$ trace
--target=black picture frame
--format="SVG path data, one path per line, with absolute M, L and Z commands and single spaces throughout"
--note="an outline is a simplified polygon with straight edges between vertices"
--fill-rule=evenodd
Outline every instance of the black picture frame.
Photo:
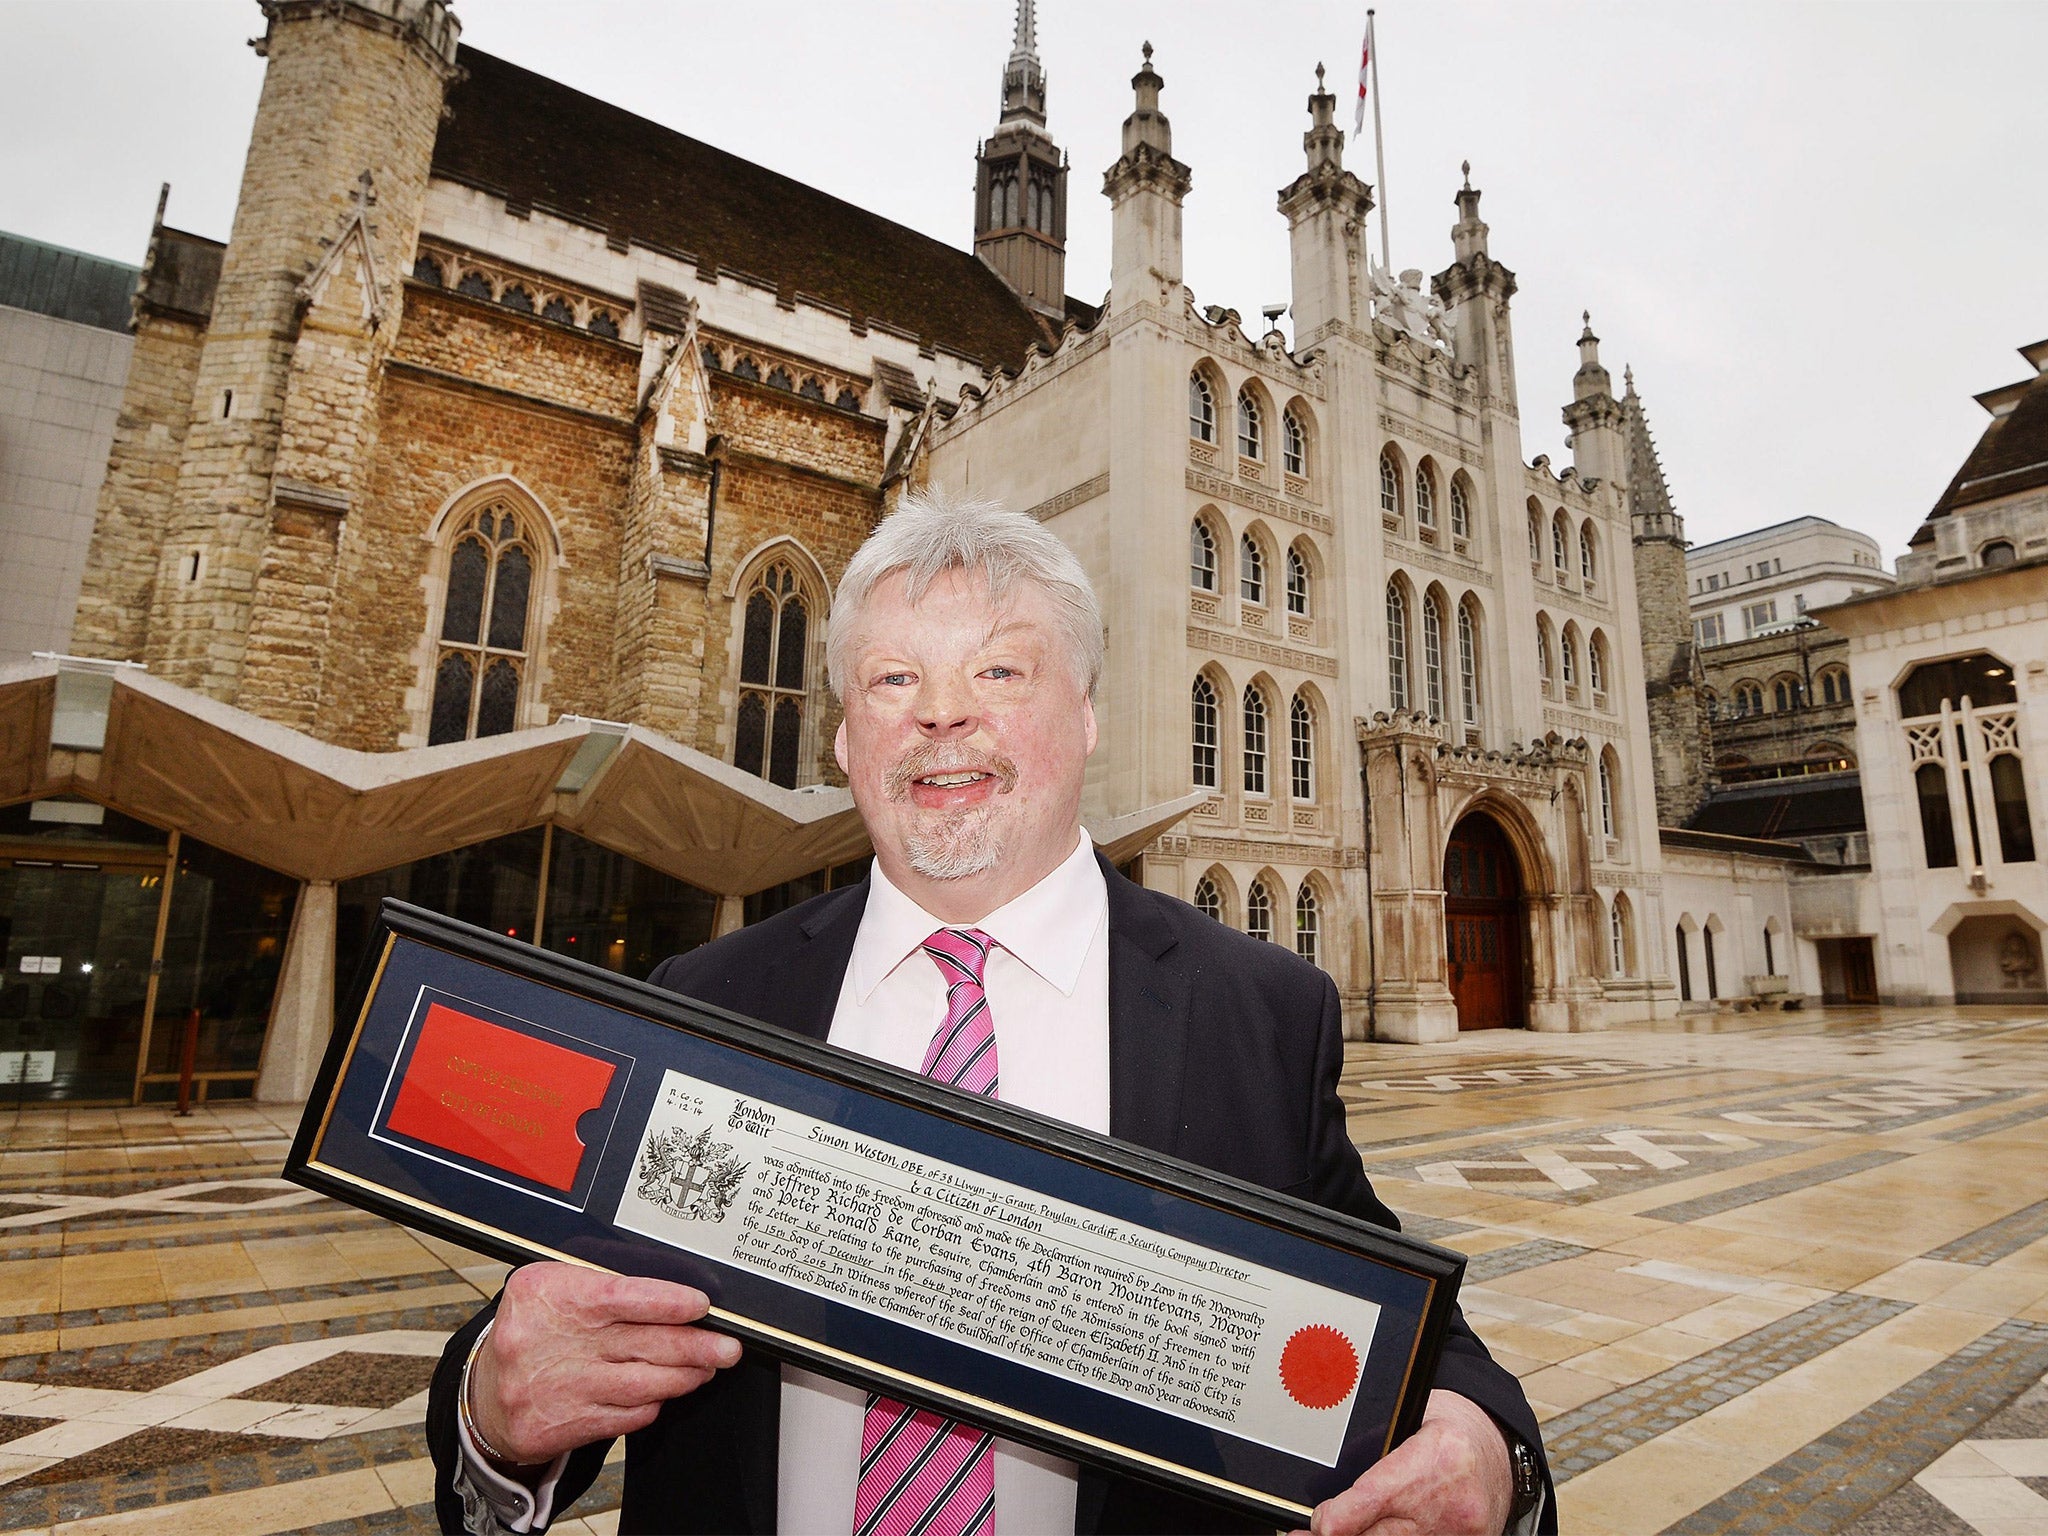
M 1009 1439 L 1199 1497 L 1284 1527 L 1305 1526 L 1315 1504 L 1341 1490 L 1419 1425 L 1466 1261 L 1460 1254 L 999 1101 L 990 1100 L 389 898 L 355 1000 L 331 1040 L 286 1163 L 284 1175 L 308 1188 L 513 1264 L 547 1258 L 691 1283 L 712 1297 L 711 1325 L 774 1357 L 982 1425 Z M 1076 1384 L 885 1314 L 776 1281 L 614 1224 L 664 1075 L 680 1061 L 695 1075 L 819 1119 L 1156 1232 L 1371 1302 L 1380 1309 L 1348 1408 L 1338 1460 L 1327 1466 L 1110 1391 Z M 569 1185 L 547 1187 L 392 1131 L 391 1098 L 429 1002 L 445 997 L 474 1018 L 611 1061 L 615 1068 L 593 1110 L 577 1123 L 586 1149 Z

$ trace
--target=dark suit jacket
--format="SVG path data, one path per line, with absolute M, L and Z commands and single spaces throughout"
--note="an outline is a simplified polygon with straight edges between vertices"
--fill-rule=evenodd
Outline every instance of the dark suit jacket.
M 1338 995 L 1328 975 L 1292 954 L 1222 926 L 1181 901 L 1134 885 L 1103 861 L 1108 893 L 1111 1135 L 1390 1228 L 1399 1221 L 1372 1191 L 1348 1134 L 1337 1088 L 1342 1052 Z M 753 1353 L 698 1392 L 668 1403 L 655 1423 L 628 1438 L 620 1532 L 774 1533 L 776 1519 L 780 1377 L 776 1361 Z M 866 882 L 826 895 L 659 965 L 650 979 L 659 986 L 823 1041 L 829 1031 L 869 890 Z M 1076 1532 L 1201 1532 L 1258 1529 L 1237 1516 L 1127 1479 L 1084 1468 L 1078 1490 Z M 1540 1454 L 1538 1426 L 1515 1377 L 1496 1364 L 1459 1316 L 1445 1346 L 1435 1383 L 1481 1405 Z M 494 1303 L 452 1337 L 433 1382 L 427 1422 L 443 1529 L 462 1529 L 451 1479 L 458 1460 L 454 1399 L 463 1362 Z M 574 1452 L 556 1493 L 558 1515 L 594 1481 L 609 1446 L 601 1442 Z

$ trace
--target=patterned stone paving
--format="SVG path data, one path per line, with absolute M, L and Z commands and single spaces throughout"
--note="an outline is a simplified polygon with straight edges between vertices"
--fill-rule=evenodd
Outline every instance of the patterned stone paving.
M 1663 1026 L 1583 1036 L 1479 1034 L 1440 1047 L 1352 1046 L 1340 1092 L 1377 1185 L 1412 1234 L 1466 1253 L 1465 1314 L 1531 1393 L 1558 1473 L 1563 1529 L 1580 1534 L 1848 1531 L 1860 1536 L 2048 1536 L 2048 1185 L 2048 1017 L 2040 1012 L 1917 1009 L 1690 1016 Z M 421 1418 L 423 1376 L 442 1339 L 497 1287 L 503 1267 L 278 1182 L 293 1109 L 211 1105 L 182 1123 L 161 1110 L 0 1112 L 0 1531 L 430 1532 L 434 1527 Z M 616 1530 L 617 1466 L 552 1529 L 582 1536 Z

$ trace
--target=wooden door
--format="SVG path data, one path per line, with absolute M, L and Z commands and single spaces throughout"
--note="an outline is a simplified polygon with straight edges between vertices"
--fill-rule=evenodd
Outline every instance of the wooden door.
M 1505 836 L 1492 818 L 1477 813 L 1462 820 L 1454 831 L 1444 859 L 1446 979 L 1456 1003 L 1460 1030 L 1517 1027 L 1523 1023 L 1525 990 L 1520 938 L 1522 923 L 1519 870 Z
M 1460 1029 L 1503 1027 L 1507 1023 L 1510 982 L 1505 963 L 1508 950 L 1503 916 L 1496 912 L 1448 912 L 1446 918 L 1447 953 L 1450 988 L 1456 1001 Z
M 1867 937 L 1842 939 L 1840 947 L 1846 1001 L 1852 1004 L 1877 1004 L 1878 998 L 1874 962 L 1873 941 Z

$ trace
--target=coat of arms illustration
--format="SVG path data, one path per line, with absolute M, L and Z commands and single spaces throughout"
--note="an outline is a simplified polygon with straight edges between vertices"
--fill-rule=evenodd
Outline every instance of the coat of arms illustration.
M 640 1158 L 638 1196 L 677 1218 L 718 1222 L 724 1219 L 749 1166 L 734 1156 L 732 1144 L 715 1142 L 708 1126 L 693 1135 L 680 1128 L 650 1133 Z

